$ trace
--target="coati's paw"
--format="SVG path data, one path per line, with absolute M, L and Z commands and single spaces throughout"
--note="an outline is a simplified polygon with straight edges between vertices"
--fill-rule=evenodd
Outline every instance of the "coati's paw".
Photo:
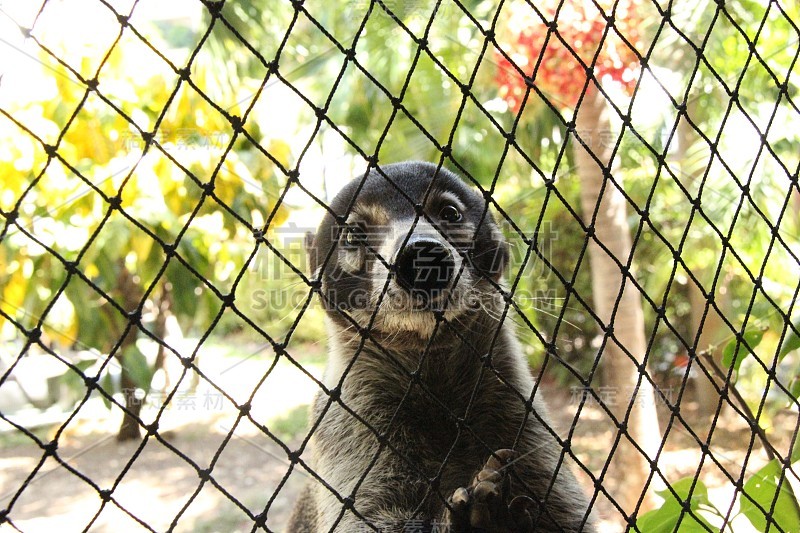
M 456 489 L 448 501 L 448 508 L 445 514 L 445 521 L 449 524 L 451 533 L 471 533 L 475 532 L 498 533 L 533 533 L 532 519 L 529 510 L 534 504 L 533 500 L 525 496 L 519 496 L 510 501 L 510 481 L 508 475 L 508 469 L 516 454 L 513 450 L 503 449 L 497 451 L 490 457 L 481 471 L 474 477 L 470 486 Z

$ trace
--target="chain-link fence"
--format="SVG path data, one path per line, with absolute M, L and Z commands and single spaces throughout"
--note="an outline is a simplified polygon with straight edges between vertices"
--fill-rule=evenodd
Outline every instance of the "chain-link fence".
M 800 8 L 796 2 L 675 2 L 643 0 L 259 2 L 52 1 L 0 4 L 4 49 L 1 67 L 0 326 L 1 526 L 14 530 L 513 531 L 799 531 L 797 449 L 800 340 L 796 304 L 800 284 L 800 110 L 797 106 Z

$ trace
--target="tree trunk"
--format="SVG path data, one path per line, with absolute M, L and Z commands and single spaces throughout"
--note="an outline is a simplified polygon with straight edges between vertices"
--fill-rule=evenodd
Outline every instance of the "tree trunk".
M 135 393 L 137 386 L 130 374 L 123 359 L 123 354 L 131 347 L 135 345 L 138 330 L 138 326 L 133 325 L 129 329 L 115 355 L 120 366 L 120 383 L 127 410 L 123 416 L 123 420 L 117 435 L 117 441 L 133 440 L 140 438 L 139 416 L 142 408 L 143 399 L 137 399 Z M 122 300 L 121 304 L 126 311 L 132 311 L 137 308 L 143 296 L 138 286 L 122 260 L 119 260 L 118 290 Z
M 604 179 L 604 168 L 611 168 L 611 150 L 613 146 L 607 103 L 596 87 L 590 86 L 580 107 L 576 112 L 576 132 L 578 136 L 573 145 L 577 169 L 581 184 L 581 203 L 584 222 L 590 226 L 595 210 L 594 233 L 608 251 L 603 250 L 594 239 L 590 239 L 589 252 L 592 279 L 594 311 L 602 322 L 601 326 L 613 324 L 613 337 L 609 337 L 600 356 L 600 366 L 605 385 L 610 393 L 604 400 L 618 422 L 622 422 L 628 409 L 632 405 L 627 425 L 627 433 L 651 458 L 655 457 L 661 438 L 653 389 L 649 381 L 641 376 L 637 367 L 643 360 L 646 347 L 641 295 L 624 276 L 615 259 L 623 265 L 627 264 L 631 253 L 631 238 L 626 215 L 626 200 L 614 184 Z M 637 451 L 623 434 L 618 448 L 614 451 L 607 476 L 616 486 L 611 485 L 613 498 L 628 514 L 635 509 L 639 498 L 644 499 L 640 511 L 653 505 L 649 494 L 642 496 L 650 470 L 648 460 Z M 623 282 L 625 289 L 615 310 Z M 616 183 L 621 186 L 620 175 L 615 173 Z M 620 347 L 622 345 L 633 357 L 634 361 Z
M 160 294 L 154 309 L 156 314 L 153 329 L 153 333 L 155 337 L 163 341 L 167 338 L 167 320 L 171 312 L 173 304 L 172 297 L 172 284 L 165 280 Z M 169 377 L 166 371 L 166 350 L 163 344 L 159 344 L 153 370 L 154 375 L 160 368 L 164 373 L 164 391 L 169 390 L 170 384 Z M 193 373 L 193 377 L 197 374 Z
M 693 343 L 699 332 L 699 336 L 696 347 L 697 353 L 708 350 L 710 355 L 717 364 L 722 368 L 722 348 L 719 344 L 726 336 L 726 329 L 721 316 L 712 306 L 708 306 L 708 301 L 694 281 L 688 280 L 688 290 L 690 305 L 691 329 L 689 343 Z M 694 383 L 700 419 L 706 423 L 703 431 L 708 431 L 711 426 L 711 422 L 716 413 L 720 397 L 719 389 L 724 385 L 717 378 L 716 387 L 713 383 L 713 378 L 709 376 L 695 363 L 693 367 Z M 726 292 L 727 287 L 724 279 L 719 280 L 714 299 L 719 307 L 727 298 L 719 295 Z M 704 279 L 703 271 L 692 271 L 699 280 Z M 707 371 L 713 377 L 713 369 L 709 368 L 708 363 L 702 362 Z M 700 428 L 694 427 L 696 431 L 700 432 Z M 701 433 L 700 438 L 706 438 Z M 722 403 L 724 408 L 727 403 Z
M 714 308 L 710 306 L 706 315 L 707 299 L 694 281 L 690 279 L 688 283 L 688 291 L 690 306 L 691 330 L 688 342 L 693 343 L 699 332 L 699 337 L 696 347 L 697 351 L 710 350 L 710 355 L 721 366 L 721 348 L 716 345 L 727 335 L 722 318 Z M 697 190 L 696 183 L 705 167 L 691 162 L 699 158 L 693 151 L 704 145 L 686 119 L 682 118 L 678 124 L 677 132 L 678 138 L 678 147 L 676 157 L 680 166 L 680 178 L 684 187 L 689 191 Z M 718 388 L 714 386 L 713 380 L 697 366 L 693 364 L 694 376 L 693 380 L 698 406 L 698 412 L 708 423 L 704 429 L 709 430 L 711 420 L 716 411 L 719 400 Z M 706 290 L 710 289 L 715 265 L 710 268 L 693 268 L 692 273 L 704 286 Z M 727 290 L 723 279 L 718 282 L 715 299 L 718 305 L 723 305 L 727 298 L 722 296 Z M 697 124 L 697 99 L 688 99 L 686 112 Z M 707 145 L 704 152 L 710 154 Z M 707 369 L 709 374 L 713 375 L 711 369 Z

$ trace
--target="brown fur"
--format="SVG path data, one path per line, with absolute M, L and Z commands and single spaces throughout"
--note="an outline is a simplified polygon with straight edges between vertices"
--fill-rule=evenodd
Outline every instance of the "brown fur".
M 348 309 L 347 314 L 329 309 L 330 357 L 324 381 L 327 388 L 338 391 L 338 397 L 319 393 L 313 406 L 312 423 L 318 425 L 312 439 L 312 467 L 330 488 L 312 480 L 296 506 L 288 532 L 429 531 L 446 516 L 446 502 L 457 488 L 468 486 L 472 477 L 496 450 L 514 447 L 519 457 L 508 472 L 511 496 L 526 495 L 539 503 L 531 511 L 535 531 L 594 531 L 585 497 L 562 457 L 563 450 L 549 430 L 548 415 L 538 392 L 533 399 L 531 411 L 525 407 L 535 384 L 510 326 L 499 321 L 504 303 L 491 282 L 470 271 L 464 275 L 481 304 L 471 309 L 463 309 L 423 334 L 418 329 L 385 330 L 376 325 L 365 338 L 341 316 L 345 314 L 364 326 L 368 324 L 373 310 Z M 419 180 L 431 179 L 432 167 L 418 163 L 386 167 L 388 174 L 421 175 Z M 331 266 L 322 265 L 323 289 L 337 284 Z M 317 237 L 312 244 L 312 252 L 323 258 L 328 245 Z M 385 192 L 388 204 L 397 199 L 387 183 L 371 184 Z M 500 233 L 489 218 L 484 239 L 496 239 Z M 517 529 L 499 524 L 492 532 L 515 533 Z M 475 248 L 497 246 L 496 241 L 478 241 Z M 329 230 L 330 220 L 322 224 L 317 236 Z M 341 499 L 353 496 L 352 508 L 348 508 Z M 463 197 L 467 188 L 451 183 Z M 314 270 L 323 261 L 311 259 Z M 367 283 L 380 267 L 374 265 Z M 330 261 L 338 260 L 334 250 Z

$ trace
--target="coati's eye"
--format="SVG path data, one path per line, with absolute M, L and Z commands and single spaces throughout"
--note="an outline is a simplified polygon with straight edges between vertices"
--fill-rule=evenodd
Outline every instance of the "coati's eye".
M 362 227 L 358 225 L 349 225 L 343 229 L 343 241 L 346 246 L 351 247 L 358 247 L 366 243 L 366 233 Z
M 462 215 L 458 209 L 454 205 L 448 204 L 442 207 L 439 213 L 439 217 L 445 221 L 450 223 L 461 221 Z

